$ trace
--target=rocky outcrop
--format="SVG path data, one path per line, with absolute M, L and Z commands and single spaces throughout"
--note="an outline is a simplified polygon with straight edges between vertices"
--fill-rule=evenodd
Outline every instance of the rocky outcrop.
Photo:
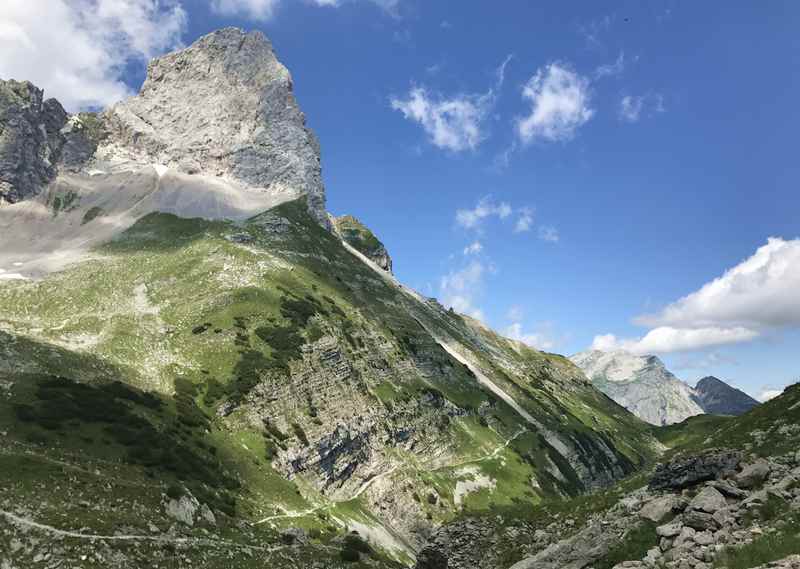
M 750 490 L 738 487 L 736 480 L 697 480 L 680 488 L 657 490 L 642 488 L 622 494 L 615 503 L 586 516 L 580 512 L 581 507 L 560 509 L 551 515 L 542 515 L 511 521 L 494 516 L 462 519 L 444 526 L 431 539 L 419 555 L 416 569 L 471 569 L 476 567 L 498 569 L 582 569 L 600 565 L 609 567 L 608 559 L 615 559 L 614 569 L 705 569 L 728 566 L 729 553 L 735 554 L 738 548 L 768 535 L 777 541 L 783 536 L 792 540 L 800 511 L 800 456 L 793 454 L 745 463 L 740 473 L 750 472 L 755 464 L 765 463 L 769 468 L 761 490 Z M 795 568 L 797 556 L 759 566 L 765 568 Z M 717 452 L 717 456 L 732 455 L 733 451 Z M 735 468 L 728 474 L 736 474 Z
M 759 402 L 742 391 L 734 388 L 718 378 L 712 376 L 708 376 L 701 379 L 697 384 L 694 390 L 696 399 L 706 413 L 713 414 L 733 415 L 737 416 L 745 413 L 757 406 Z
M 55 99 L 44 100 L 42 91 L 27 82 L 0 81 L 0 203 L 12 203 L 37 195 L 60 173 L 79 171 L 85 175 L 91 172 L 116 173 L 135 171 L 153 166 L 172 169 L 178 174 L 200 174 L 229 181 L 258 194 L 266 194 L 284 201 L 304 196 L 315 219 L 329 229 L 321 171 L 319 144 L 295 101 L 290 73 L 276 58 L 269 40 L 261 33 L 228 28 L 204 36 L 187 48 L 152 60 L 140 93 L 98 115 L 87 113 L 69 116 Z
M 679 489 L 695 485 L 700 482 L 724 477 L 733 474 L 742 460 L 742 455 L 739 451 L 724 450 L 712 450 L 690 456 L 681 456 L 658 466 L 649 484 L 650 488 L 655 490 L 666 489 Z
M 110 108 L 104 115 L 111 135 L 98 150 L 98 158 L 115 163 L 126 162 L 159 164 L 190 174 L 198 173 L 235 179 L 255 188 L 295 197 L 307 195 L 310 211 L 321 224 L 328 226 L 321 172 L 319 143 L 306 122 L 293 94 L 293 84 L 289 72 L 276 58 L 270 42 L 262 33 L 226 28 L 204 36 L 187 48 L 155 59 L 148 64 L 147 77 L 139 94 Z
M 622 350 L 607 352 L 592 350 L 573 355 L 570 359 L 583 370 L 595 386 L 615 401 L 629 410 L 643 420 L 654 425 L 665 425 L 681 422 L 687 418 L 705 412 L 694 396 L 692 388 L 674 376 L 657 356 L 638 356 Z
M 332 222 L 335 232 L 346 242 L 364 255 L 385 271 L 392 273 L 392 260 L 384 245 L 375 235 L 372 231 L 356 218 L 350 215 L 336 217 L 331 217 Z
M 57 164 L 64 142 L 60 132 L 67 120 L 67 114 L 56 99 L 44 99 L 43 91 L 28 82 L 0 81 L 0 204 L 16 202 L 36 194 L 55 177 Z

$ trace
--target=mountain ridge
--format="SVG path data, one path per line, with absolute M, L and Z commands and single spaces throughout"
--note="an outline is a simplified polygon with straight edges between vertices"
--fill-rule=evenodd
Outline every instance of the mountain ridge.
M 579 366 L 599 389 L 649 423 L 657 425 L 663 425 L 679 423 L 692 416 L 704 413 L 742 415 L 759 403 L 743 392 L 734 388 L 723 381 L 710 376 L 700 380 L 695 388 L 673 375 L 658 357 L 653 355 L 637 355 L 621 350 L 606 352 L 598 350 L 589 350 L 574 355 L 569 358 Z

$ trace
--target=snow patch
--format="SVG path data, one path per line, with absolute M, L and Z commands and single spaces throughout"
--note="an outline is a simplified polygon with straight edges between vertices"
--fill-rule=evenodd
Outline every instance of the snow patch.
M 159 178 L 162 178 L 167 171 L 169 167 L 159 164 L 153 164 L 153 168 L 154 168 Z

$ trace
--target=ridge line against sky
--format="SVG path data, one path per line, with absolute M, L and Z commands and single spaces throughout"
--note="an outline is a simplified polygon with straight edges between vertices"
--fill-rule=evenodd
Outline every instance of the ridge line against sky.
M 9 0 L 0 19 L 0 78 L 30 79 L 71 110 L 106 107 L 136 91 L 148 58 L 189 43 L 210 29 L 231 25 L 264 30 L 295 77 L 301 105 L 322 139 L 324 171 L 331 203 L 366 218 L 390 248 L 402 279 L 458 310 L 483 319 L 507 335 L 541 349 L 575 352 L 588 346 L 660 354 L 685 373 L 726 375 L 753 392 L 774 390 L 800 374 L 788 356 L 800 338 L 800 253 L 796 222 L 798 171 L 789 167 L 790 134 L 798 126 L 788 103 L 800 93 L 788 58 L 797 44 L 788 31 L 799 22 L 797 9 L 784 2 L 762 12 L 739 7 L 697 9 L 689 15 L 678 3 L 665 0 L 645 7 L 628 1 L 601 10 L 568 3 L 565 10 L 517 8 L 486 12 L 479 2 L 466 2 L 453 11 L 443 3 L 396 0 L 50 0 L 46 14 L 29 1 Z M 728 76 L 725 57 L 732 57 L 729 38 L 740 38 L 744 24 L 761 17 L 765 34 L 737 51 Z M 419 240 L 393 212 L 405 208 L 419 213 Z M 388 151 L 399 169 L 388 175 L 367 163 L 385 163 Z M 758 109 L 759 125 L 736 112 L 740 108 Z M 506 31 L 493 36 L 482 23 L 489 18 Z M 736 72 L 737 64 L 750 71 L 746 84 Z M 332 105 L 340 106 L 341 119 L 327 116 Z M 360 168 L 352 168 L 353 155 L 365 156 Z M 371 66 L 358 77 L 355 65 Z M 377 54 L 364 56 L 364 45 Z

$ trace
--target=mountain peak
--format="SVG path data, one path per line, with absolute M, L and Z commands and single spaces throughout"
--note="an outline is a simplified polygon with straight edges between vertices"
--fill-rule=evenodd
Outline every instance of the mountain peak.
M 97 157 L 114 163 L 125 162 L 160 164 L 188 174 L 204 174 L 236 180 L 255 188 L 296 197 L 306 195 L 310 211 L 321 224 L 328 227 L 318 141 L 310 130 L 293 94 L 293 84 L 289 72 L 276 58 L 270 42 L 261 32 L 246 32 L 237 28 L 224 28 L 202 37 L 187 48 L 156 58 L 148 64 L 147 77 L 139 94 L 110 108 L 105 114 L 110 135 L 106 143 L 98 149 Z
M 731 415 L 740 415 L 759 405 L 759 402 L 744 392 L 713 376 L 707 376 L 699 380 L 695 388 L 696 398 L 707 413 Z

